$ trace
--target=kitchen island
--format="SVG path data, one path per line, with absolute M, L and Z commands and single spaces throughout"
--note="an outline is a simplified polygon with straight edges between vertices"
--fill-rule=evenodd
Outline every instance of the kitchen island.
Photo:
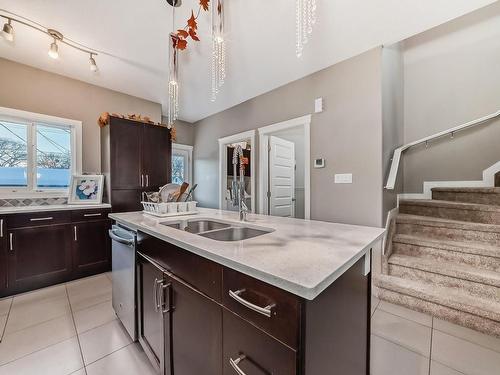
M 138 337 L 148 356 L 161 374 L 244 374 L 307 375 L 324 374 L 363 375 L 369 372 L 370 264 L 371 249 L 384 233 L 384 229 L 259 215 L 248 215 L 248 222 L 238 222 L 236 212 L 200 209 L 200 214 L 182 218 L 157 218 L 137 212 L 109 215 L 119 224 L 141 233 L 137 259 L 138 311 Z

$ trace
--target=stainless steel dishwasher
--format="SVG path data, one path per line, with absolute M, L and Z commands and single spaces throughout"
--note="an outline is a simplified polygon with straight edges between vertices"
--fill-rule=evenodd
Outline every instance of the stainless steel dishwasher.
M 137 339 L 137 318 L 136 287 L 136 247 L 138 235 L 136 231 L 130 229 L 119 225 L 114 225 L 108 233 L 112 240 L 112 304 L 116 314 L 131 337 L 135 342 Z

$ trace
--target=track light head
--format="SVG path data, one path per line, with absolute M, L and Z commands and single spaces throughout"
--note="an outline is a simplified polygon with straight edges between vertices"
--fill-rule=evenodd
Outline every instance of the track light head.
M 97 72 L 98 68 L 95 59 L 93 58 L 93 54 L 91 52 L 89 60 L 90 66 L 90 70 L 93 72 Z
M 14 30 L 11 24 L 12 19 L 8 19 L 8 21 L 4 24 L 1 35 L 4 39 L 10 42 L 12 42 L 14 39 Z
M 59 57 L 58 50 L 58 46 L 56 42 L 56 40 L 55 38 L 53 43 L 51 43 L 50 48 L 48 52 L 48 54 L 51 58 L 56 59 Z

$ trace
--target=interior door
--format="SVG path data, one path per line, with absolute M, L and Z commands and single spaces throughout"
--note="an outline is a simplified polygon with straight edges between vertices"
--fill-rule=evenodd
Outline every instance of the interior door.
M 143 162 L 144 186 L 148 191 L 157 190 L 162 186 L 170 182 L 171 176 L 171 145 L 170 130 L 164 127 L 148 125 L 144 125 L 143 140 Z
M 195 374 L 212 375 L 221 375 L 222 371 L 222 307 L 183 282 L 173 279 L 172 284 L 172 355 L 173 375 L 191 375 Z
M 164 276 L 163 271 L 143 257 L 139 255 L 138 260 L 139 294 L 139 340 L 152 364 L 156 367 L 157 371 L 162 375 L 171 375 L 170 356 L 170 324 L 171 318 L 169 308 L 164 307 L 170 304 L 168 281 Z
M 295 182 L 295 144 L 291 142 L 275 136 L 270 136 L 269 141 L 270 150 L 269 153 L 269 190 L 270 194 L 268 211 L 271 216 L 291 217 L 295 216 L 294 204 Z

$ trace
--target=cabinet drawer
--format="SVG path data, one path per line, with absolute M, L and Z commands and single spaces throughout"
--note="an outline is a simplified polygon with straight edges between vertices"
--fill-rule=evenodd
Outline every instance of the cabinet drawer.
M 15 228 L 48 225 L 61 224 L 70 223 L 71 219 L 71 215 L 70 211 L 48 211 L 46 212 L 37 212 L 18 214 L 13 214 L 8 216 L 7 221 L 7 225 L 8 229 Z
M 230 269 L 224 267 L 223 276 L 223 289 L 222 302 L 228 309 L 234 312 L 258 326 L 270 334 L 293 348 L 298 348 L 299 327 L 301 306 L 299 298 L 285 291 Z
M 242 319 L 225 309 L 223 315 L 223 375 L 236 375 L 242 373 L 249 375 L 265 375 L 269 374 L 278 375 L 293 375 L 297 374 L 297 353 L 293 350 L 282 344 Z
M 71 220 L 74 222 L 86 221 L 93 220 L 108 219 L 108 215 L 111 211 L 111 209 L 86 209 L 84 210 L 75 210 L 71 212 Z
M 138 244 L 139 251 L 153 260 L 165 269 L 208 296 L 219 302 L 221 301 L 222 279 L 222 267 L 216 263 L 166 242 L 150 236 L 145 236 Z

